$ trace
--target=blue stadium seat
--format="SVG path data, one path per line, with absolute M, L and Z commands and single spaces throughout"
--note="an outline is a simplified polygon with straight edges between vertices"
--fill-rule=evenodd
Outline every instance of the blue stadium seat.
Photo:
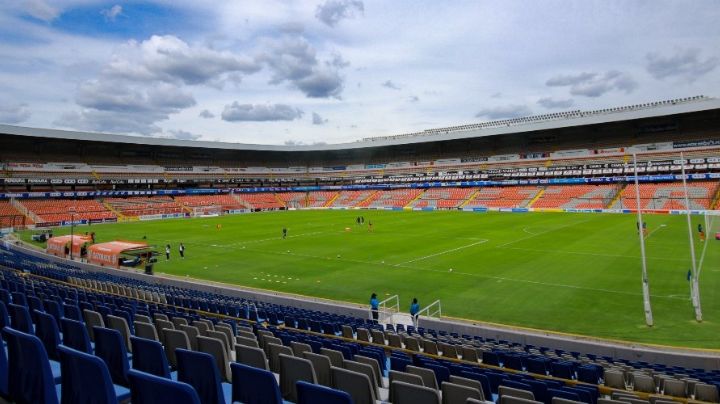
M 252 367 L 237 363 L 231 363 L 232 381 L 232 402 L 238 401 L 247 404 L 282 404 L 283 401 L 280 389 L 273 373 L 269 371 Z
M 171 373 L 167 358 L 163 347 L 160 342 L 148 339 L 135 337 L 130 337 L 133 354 L 132 369 L 166 378 L 171 378 Z
M 450 373 L 448 368 L 439 364 L 435 363 L 427 363 L 424 367 L 434 371 L 438 386 L 441 386 L 443 382 L 449 382 Z
M 546 375 L 548 374 L 548 366 L 549 360 L 545 358 L 530 357 L 525 360 L 526 370 L 531 373 Z
M 85 326 L 82 322 L 66 318 L 61 319 L 61 327 L 63 335 L 63 345 L 90 354 L 94 353 L 87 330 Z
M 136 404 L 178 403 L 189 404 L 201 404 L 200 400 L 196 391 L 188 384 L 172 380 L 133 370 L 129 370 L 128 374 L 131 390 L 131 403 Z
M 7 326 L 11 326 L 11 324 L 6 304 L 4 302 L 0 302 L 0 329 L 1 329 Z
M 476 371 L 473 372 L 464 372 L 460 375 L 463 377 L 478 381 L 482 384 L 483 391 L 488 398 L 493 393 L 489 379 L 487 376 Z
M 61 404 L 90 403 L 115 403 L 126 400 L 130 397 L 129 389 L 113 384 L 107 367 L 102 360 L 94 356 L 61 345 L 58 349 L 61 361 L 62 377 Z
M 554 388 L 550 388 L 548 391 L 548 397 L 551 399 L 555 397 L 570 400 L 577 401 L 581 401 L 580 396 L 576 393 Z
M 20 403 L 37 403 L 58 404 L 58 399 L 55 387 L 55 379 L 51 370 L 49 359 L 41 341 L 35 336 L 6 327 L 2 330 L 8 343 L 8 394 L 11 400 Z
M 6 306 L 11 303 L 11 296 L 9 290 L 8 292 L 5 288 L 1 288 L 3 289 L 0 289 L 0 302 L 4 303 Z
M 63 308 L 61 304 L 57 301 L 49 299 L 43 301 L 44 311 L 51 315 L 55 318 L 56 324 L 60 325 L 60 320 L 64 317 L 63 312 Z
M 95 355 L 103 360 L 106 364 L 108 368 L 114 384 L 117 384 L 126 387 L 130 384 L 127 377 L 129 366 L 128 357 L 122 337 L 121 333 L 117 330 L 98 327 L 93 327 L 93 331 L 95 335 Z
M 27 307 L 27 300 L 25 294 L 21 292 L 13 292 L 11 293 L 12 297 L 12 303 L 18 305 L 24 306 Z
M 550 396 L 548 394 L 548 385 L 544 381 L 538 380 L 532 379 L 534 380 L 527 380 L 523 382 L 530 387 L 534 395 L 536 401 L 544 402 L 545 403 L 550 404 L 551 400 Z
M 9 373 L 8 364 L 8 360 L 6 351 L 4 347 L 0 346 L 0 397 L 8 397 L 8 371 Z
M 587 383 L 598 384 L 601 377 L 601 373 L 597 366 L 593 365 L 585 365 L 578 367 L 577 372 L 578 376 L 578 380 Z
M 297 404 L 314 404 L 318 403 L 327 404 L 353 404 L 352 398 L 347 392 L 309 383 L 302 381 L 298 381 L 296 384 L 298 399 Z
M 62 305 L 63 309 L 63 318 L 65 318 L 77 321 L 82 322 L 84 321 L 82 317 L 81 312 L 78 306 L 74 304 L 68 304 L 66 303 Z
M 201 402 L 204 404 L 208 403 L 217 404 L 230 403 L 232 396 L 232 385 L 221 382 L 220 375 L 213 356 L 203 352 L 196 352 L 178 348 L 175 352 L 178 364 L 178 371 L 177 380 L 191 385 L 197 392 Z
M 52 315 L 35 310 L 36 319 L 36 329 L 35 334 L 43 343 L 49 358 L 53 360 L 59 360 L 57 348 L 60 343 L 60 335 L 57 324 L 54 317 Z
M 8 308 L 11 321 L 11 325 L 13 329 L 25 333 L 34 334 L 33 325 L 29 310 L 26 306 L 13 303 L 11 303 Z
M 551 364 L 551 374 L 556 377 L 566 379 L 573 379 L 574 373 L 574 367 L 572 363 L 568 362 L 555 362 Z

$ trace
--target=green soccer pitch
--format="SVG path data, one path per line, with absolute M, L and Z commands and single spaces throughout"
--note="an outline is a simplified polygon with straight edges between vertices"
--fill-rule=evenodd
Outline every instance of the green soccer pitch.
M 408 309 L 412 297 L 417 297 L 422 306 L 440 298 L 446 316 L 619 340 L 700 348 L 720 348 L 720 242 L 710 237 L 706 244 L 697 239 L 697 226 L 704 218 L 693 217 L 693 234 L 698 263 L 702 259 L 700 282 L 704 322 L 695 322 L 686 275 L 691 265 L 686 216 L 648 215 L 647 262 L 655 327 L 646 328 L 642 303 L 640 250 L 635 215 L 611 214 L 429 212 L 351 210 L 347 211 L 283 211 L 205 218 L 79 226 L 75 232 L 95 231 L 99 242 L 115 240 L 141 240 L 144 236 L 162 252 L 154 272 L 363 304 L 367 303 L 372 292 L 382 297 L 399 294 L 403 311 Z M 186 245 L 186 259 L 180 260 L 177 247 L 181 241 Z M 172 259 L 165 261 L 164 245 L 172 245 Z M 365 216 L 365 226 L 355 224 L 358 215 Z M 720 218 L 715 219 L 710 229 L 720 228 Z M 69 234 L 69 228 L 61 228 L 55 234 Z M 288 229 L 288 239 L 282 239 L 283 226 Z M 368 221 L 373 223 L 373 232 L 368 231 Z M 28 242 L 30 232 L 21 233 Z

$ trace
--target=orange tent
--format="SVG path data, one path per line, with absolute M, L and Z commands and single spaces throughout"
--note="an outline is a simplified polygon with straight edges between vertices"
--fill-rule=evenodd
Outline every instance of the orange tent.
M 72 236 L 72 253 L 74 257 L 80 257 L 82 247 L 86 244 L 91 244 L 93 239 L 89 236 L 83 235 L 65 235 L 53 237 L 47 240 L 47 245 L 46 249 L 47 253 L 60 257 L 64 257 L 69 256 L 69 249 Z
M 145 243 L 122 241 L 115 241 L 111 242 L 95 244 L 88 248 L 88 263 L 116 268 L 120 268 L 120 261 L 123 253 L 133 252 L 132 251 L 145 249 L 150 247 Z

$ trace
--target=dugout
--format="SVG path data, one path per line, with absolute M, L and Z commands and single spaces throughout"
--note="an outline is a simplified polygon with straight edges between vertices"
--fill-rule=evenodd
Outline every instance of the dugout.
M 46 252 L 55 256 L 64 258 L 70 256 L 70 250 L 72 247 L 72 253 L 73 257 L 85 257 L 87 254 L 87 250 L 92 243 L 92 237 L 88 235 L 64 235 L 62 236 L 58 236 L 47 239 Z
M 124 241 L 113 241 L 111 242 L 95 244 L 88 248 L 88 262 L 95 265 L 104 266 L 115 268 L 130 267 L 137 267 L 141 265 L 151 263 L 154 261 L 157 254 L 155 246 L 148 245 L 147 243 Z

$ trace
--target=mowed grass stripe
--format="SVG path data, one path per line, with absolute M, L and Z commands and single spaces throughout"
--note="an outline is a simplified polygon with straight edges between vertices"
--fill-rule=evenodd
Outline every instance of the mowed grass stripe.
M 717 290 L 720 285 L 720 242 L 708 240 L 700 279 L 705 322 L 694 322 L 686 274 L 691 264 L 684 216 L 652 215 L 645 216 L 651 235 L 647 240 L 648 269 L 656 327 L 645 328 L 640 283 L 640 254 L 635 215 L 542 213 L 520 214 L 501 213 L 380 211 L 289 211 L 206 218 L 112 224 L 77 227 L 77 231 L 95 231 L 100 242 L 118 239 L 140 240 L 144 236 L 160 249 L 169 242 L 174 252 L 169 263 L 160 257 L 157 272 L 365 304 L 371 291 L 383 295 L 399 294 L 405 307 L 416 296 L 423 305 L 440 298 L 444 313 L 449 316 L 632 341 L 720 349 Z M 181 241 L 187 246 L 187 259 L 179 260 L 176 248 Z M 695 239 L 698 261 L 704 245 Z M 354 218 L 365 216 L 365 226 L 357 226 Z M 288 239 L 281 239 L 283 226 L 289 228 Z M 68 233 L 69 229 L 57 229 L 56 234 Z M 369 233 L 367 223 L 372 221 L 374 230 Z M 692 218 L 695 228 L 701 218 Z

